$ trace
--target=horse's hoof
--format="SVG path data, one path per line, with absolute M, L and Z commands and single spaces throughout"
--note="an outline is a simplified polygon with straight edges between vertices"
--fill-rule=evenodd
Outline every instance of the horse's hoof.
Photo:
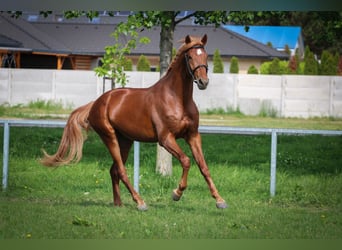
M 144 203 L 142 204 L 137 206 L 138 210 L 141 211 L 147 211 L 148 209 L 147 205 Z
M 224 201 L 220 202 L 218 202 L 216 203 L 216 207 L 220 209 L 224 209 L 228 207 L 227 203 Z
M 172 199 L 175 201 L 179 201 L 181 197 L 181 196 L 178 195 L 176 191 L 177 190 L 173 190 L 172 195 Z

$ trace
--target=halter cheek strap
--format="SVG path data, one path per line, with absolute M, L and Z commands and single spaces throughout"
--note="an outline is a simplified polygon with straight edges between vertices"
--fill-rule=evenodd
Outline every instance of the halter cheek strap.
M 207 70 L 205 71 L 208 72 L 208 66 L 204 64 L 197 65 L 194 69 L 191 69 L 189 62 L 189 58 L 190 59 L 187 53 L 185 55 L 185 57 L 187 68 L 190 74 L 194 81 L 196 81 L 194 74 L 196 70 L 202 67 L 203 67 Z M 201 45 L 196 45 L 192 47 L 187 50 L 186 53 L 189 50 L 195 48 L 205 48 Z

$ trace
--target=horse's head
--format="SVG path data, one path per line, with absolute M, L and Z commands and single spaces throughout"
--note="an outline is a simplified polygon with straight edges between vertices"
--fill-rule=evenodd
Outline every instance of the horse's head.
M 190 44 L 194 43 L 194 45 L 187 49 L 185 53 L 185 57 L 187 68 L 193 80 L 197 85 L 200 90 L 206 89 L 209 82 L 209 79 L 207 75 L 208 69 L 207 58 L 207 54 L 204 48 L 207 42 L 207 34 L 197 41 L 193 38 L 188 35 L 185 39 L 185 44 Z

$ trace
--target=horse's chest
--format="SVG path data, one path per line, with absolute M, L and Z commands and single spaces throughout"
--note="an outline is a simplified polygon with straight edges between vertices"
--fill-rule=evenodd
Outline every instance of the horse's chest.
M 189 128 L 189 127 L 193 126 L 194 122 L 193 121 L 190 117 L 186 116 L 169 116 L 168 121 L 169 119 L 169 129 L 173 134 L 180 135 L 180 136 L 186 132 Z

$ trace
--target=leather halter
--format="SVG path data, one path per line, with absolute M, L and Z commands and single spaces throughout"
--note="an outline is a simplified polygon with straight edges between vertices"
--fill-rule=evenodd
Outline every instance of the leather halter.
M 190 74 L 193 79 L 193 81 L 197 82 L 197 80 L 195 78 L 194 74 L 196 70 L 202 67 L 203 67 L 207 70 L 205 71 L 208 72 L 208 65 L 206 64 L 202 64 L 198 65 L 193 69 L 192 70 L 189 64 L 189 60 L 191 59 L 187 53 L 190 49 L 199 48 L 205 49 L 204 48 L 202 45 L 196 45 L 192 47 L 190 47 L 190 48 L 186 50 L 185 57 L 187 68 Z

